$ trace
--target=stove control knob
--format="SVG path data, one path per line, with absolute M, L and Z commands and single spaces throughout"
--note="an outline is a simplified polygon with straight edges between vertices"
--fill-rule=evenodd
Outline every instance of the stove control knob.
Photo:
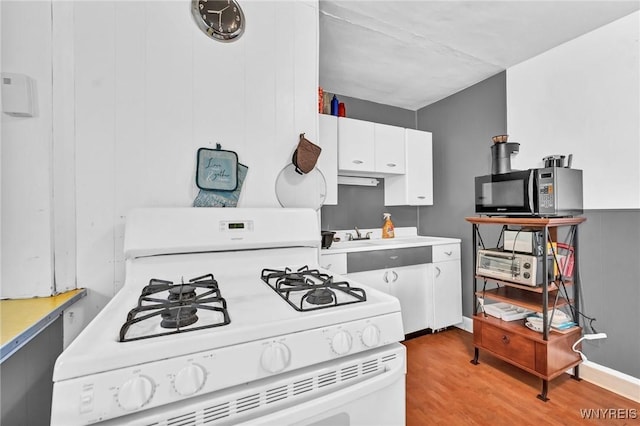
M 149 378 L 142 376 L 137 376 L 130 379 L 120 387 L 117 398 L 120 406 L 125 410 L 130 411 L 138 409 L 142 407 L 150 401 L 154 392 L 154 384 Z
M 179 395 L 186 396 L 193 395 L 201 389 L 206 380 L 206 375 L 205 371 L 200 365 L 192 364 L 180 370 L 176 375 L 173 381 L 174 388 Z
M 380 339 L 380 332 L 378 328 L 374 325 L 370 324 L 363 330 L 361 338 L 363 343 L 366 347 L 371 348 L 378 346 Z
M 334 352 L 339 355 L 343 355 L 347 353 L 351 350 L 352 342 L 352 338 L 350 334 L 346 331 L 342 330 L 332 337 L 331 346 Z
M 273 342 L 264 349 L 261 358 L 261 366 L 267 371 L 271 373 L 276 373 L 285 369 L 289 364 L 291 355 L 289 349 L 285 344 L 278 342 Z

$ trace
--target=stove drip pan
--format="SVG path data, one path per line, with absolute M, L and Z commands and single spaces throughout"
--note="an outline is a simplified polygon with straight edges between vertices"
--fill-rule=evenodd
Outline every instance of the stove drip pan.
M 325 288 L 319 288 L 310 291 L 305 295 L 303 299 L 312 304 L 317 305 L 321 305 L 332 304 L 336 299 L 335 294 L 332 290 Z
M 195 323 L 198 321 L 197 308 L 186 306 L 184 307 L 171 308 L 161 314 L 162 320 L 160 324 L 161 327 L 171 329 L 177 329 L 182 327 L 186 327 Z

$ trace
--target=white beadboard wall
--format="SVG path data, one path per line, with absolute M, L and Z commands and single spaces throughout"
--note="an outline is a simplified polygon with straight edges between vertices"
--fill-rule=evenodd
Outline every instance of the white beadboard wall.
M 551 154 L 573 155 L 573 167 L 583 170 L 585 209 L 640 209 L 640 12 L 636 12 L 557 47 L 507 70 L 507 108 L 509 141 L 520 142 L 520 153 L 513 157 L 512 165 L 515 170 L 542 166 L 542 158 Z
M 122 250 L 126 214 L 132 208 L 142 206 L 190 206 L 198 192 L 194 182 L 197 149 L 221 144 L 224 149 L 236 151 L 241 162 L 249 167 L 239 204 L 244 207 L 278 207 L 274 184 L 279 171 L 287 164 L 302 132 L 313 142 L 318 136 L 317 94 L 318 82 L 318 0 L 292 1 L 241 0 L 247 23 L 246 32 L 234 43 L 220 43 L 209 38 L 196 27 L 190 12 L 190 0 L 165 1 L 41 2 L 28 9 L 43 10 L 54 16 L 53 27 L 39 27 L 44 18 L 35 23 L 41 37 L 33 37 L 33 42 L 54 44 L 36 67 L 39 90 L 52 91 L 55 110 L 51 126 L 51 105 L 40 105 L 48 116 L 48 129 L 29 129 L 41 139 L 55 140 L 52 151 L 41 141 L 31 149 L 31 140 L 15 141 L 15 150 L 9 150 L 3 139 L 2 162 L 3 207 L 2 214 L 3 256 L 7 253 L 8 242 L 21 238 L 13 258 L 22 263 L 14 268 L 3 259 L 3 282 L 10 283 L 34 261 L 25 250 L 34 250 L 42 263 L 26 272 L 42 275 L 24 295 L 51 294 L 54 254 L 52 233 L 56 233 L 55 256 L 57 286 L 60 290 L 75 286 L 88 288 L 88 295 L 65 314 L 65 344 L 90 321 L 124 283 L 124 262 Z M 10 22 L 13 41 L 29 31 L 30 13 L 22 13 L 24 21 Z M 8 7 L 3 4 L 3 47 L 7 31 Z M 34 173 L 53 174 L 54 178 L 44 177 L 35 182 L 24 179 Z M 17 283 L 3 286 L 11 293 Z M 38 215 L 46 215 L 51 220 L 41 220 Z M 18 172 L 29 166 L 30 173 Z M 13 238 L 11 227 L 18 227 Z
M 1 235 L 1 261 L 0 298 L 16 298 L 51 295 L 53 288 L 53 257 L 51 175 L 52 132 L 51 37 L 51 8 L 38 2 L 5 2 L 1 4 L 1 40 L 2 72 L 25 74 L 36 81 L 35 99 L 36 117 L 11 117 L 1 112 Z
M 249 167 L 239 204 L 244 207 L 278 206 L 274 186 L 277 174 L 289 162 L 301 131 L 313 141 L 317 136 L 318 37 L 317 1 L 241 1 L 247 23 L 245 34 L 234 43 L 221 43 L 210 39 L 197 29 L 189 9 L 190 1 L 161 2 L 79 2 L 75 4 L 74 17 L 75 66 L 77 271 L 78 285 L 90 288 L 83 322 L 93 317 L 123 284 L 124 266 L 122 247 L 126 214 L 131 208 L 141 206 L 190 206 L 198 192 L 194 182 L 197 149 L 221 144 L 224 149 L 236 151 L 241 162 Z M 97 15 L 100 19 L 99 32 L 95 24 Z

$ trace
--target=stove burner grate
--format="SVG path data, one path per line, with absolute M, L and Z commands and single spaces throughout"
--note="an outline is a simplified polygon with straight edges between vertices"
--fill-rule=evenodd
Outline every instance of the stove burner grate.
M 173 282 L 156 279 L 151 279 L 148 285 L 143 288 L 136 307 L 129 311 L 125 322 L 120 330 L 119 341 L 124 342 L 190 331 L 199 330 L 226 325 L 230 323 L 226 300 L 221 296 L 217 281 L 211 273 L 203 276 L 191 279 L 188 283 L 174 284 Z M 154 321 L 153 317 L 161 317 L 160 326 L 168 331 L 132 337 L 126 335 L 132 325 L 146 321 Z M 196 314 L 199 309 L 221 313 L 219 321 L 189 328 L 199 320 Z M 160 297 L 164 293 L 167 297 Z
M 310 269 L 306 265 L 294 271 L 287 267 L 283 270 L 263 269 L 261 276 L 264 281 L 295 309 L 299 311 L 308 311 L 345 305 L 366 301 L 366 294 L 363 289 L 351 286 L 348 282 L 344 281 L 335 282 L 331 276 L 316 269 Z M 347 295 L 340 301 L 338 295 Z

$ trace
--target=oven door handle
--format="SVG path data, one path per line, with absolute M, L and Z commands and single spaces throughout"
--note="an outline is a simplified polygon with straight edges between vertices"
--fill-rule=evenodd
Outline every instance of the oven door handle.
M 528 194 L 529 212 L 534 213 L 540 213 L 536 210 L 539 210 L 539 206 L 534 201 L 534 179 L 536 179 L 535 174 L 536 173 L 532 170 L 531 169 L 528 181 L 528 186 L 527 190 Z
M 401 391 L 394 391 L 392 398 L 398 398 L 400 404 L 404 406 L 405 396 L 405 390 L 404 377 L 406 373 L 406 362 L 393 362 L 383 373 L 373 376 L 369 379 L 342 388 L 333 392 L 269 414 L 249 419 L 241 423 L 235 423 L 239 426 L 271 425 L 280 424 L 292 424 L 310 419 L 329 411 L 333 408 L 343 406 L 392 385 L 399 380 L 402 380 Z M 403 418 L 401 424 L 405 424 Z

